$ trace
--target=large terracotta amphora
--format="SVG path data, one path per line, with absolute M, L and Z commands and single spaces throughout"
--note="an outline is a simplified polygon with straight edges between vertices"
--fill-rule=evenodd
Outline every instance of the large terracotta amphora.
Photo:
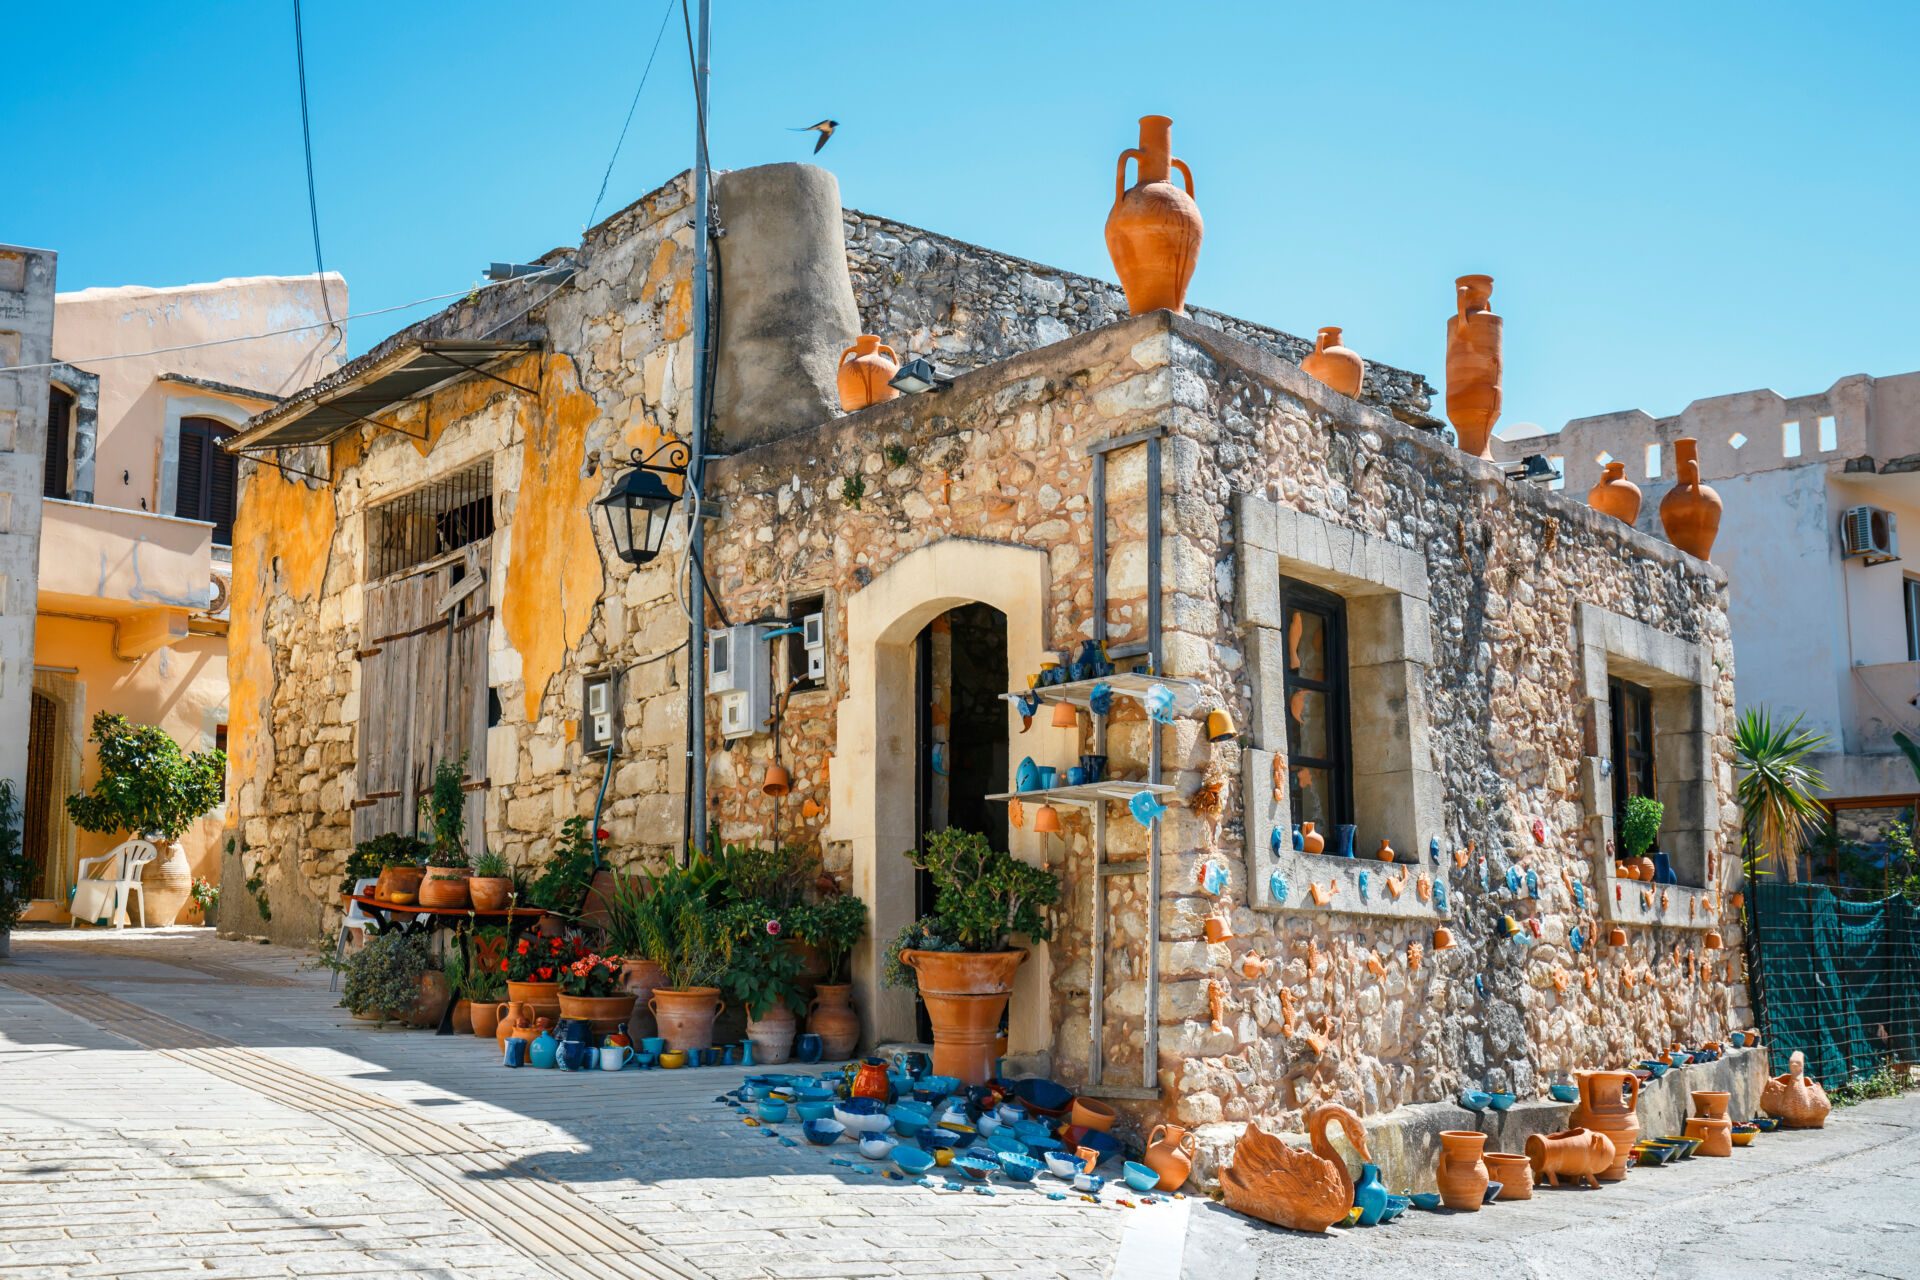
M 1605 1134 L 1614 1146 L 1614 1159 L 1598 1176 L 1602 1181 L 1619 1181 L 1625 1178 L 1629 1159 L 1640 1132 L 1636 1111 L 1640 1082 L 1633 1073 L 1622 1071 L 1591 1071 L 1575 1073 L 1580 1099 L 1569 1118 L 1572 1125 Z
M 1535 1183 L 1543 1181 L 1557 1188 L 1562 1177 L 1597 1188 L 1597 1177 L 1613 1163 L 1615 1151 L 1612 1141 L 1607 1135 L 1582 1128 L 1572 1128 L 1554 1134 L 1529 1136 L 1524 1145 Z
M 692 987 L 682 990 L 663 988 L 656 989 L 649 1006 L 655 1017 L 659 1035 L 665 1038 L 668 1051 L 711 1048 L 715 1043 L 714 1022 L 724 1004 L 716 987 Z
M 1641 507 L 1642 495 L 1636 484 L 1624 478 L 1625 464 L 1619 461 L 1611 461 L 1606 464 L 1603 476 L 1589 489 L 1588 502 L 1592 509 L 1613 517 L 1631 526 L 1636 522 Z
M 1176 1191 L 1185 1184 L 1191 1172 L 1194 1138 L 1188 1130 L 1177 1125 L 1161 1124 L 1151 1132 L 1143 1159 L 1144 1163 L 1160 1175 L 1156 1189 L 1169 1192 Z
M 807 1030 L 821 1037 L 822 1059 L 829 1061 L 842 1061 L 852 1057 L 858 1047 L 861 1029 L 859 1016 L 851 1003 L 852 985 L 823 983 L 817 986 L 815 996 L 808 1011 Z
M 1147 116 L 1140 118 L 1140 146 L 1122 151 L 1117 164 L 1114 202 L 1105 227 L 1106 242 L 1132 314 L 1137 315 L 1163 308 L 1184 315 L 1184 299 L 1195 269 L 1203 232 L 1203 222 L 1194 197 L 1194 177 L 1185 162 L 1171 156 L 1170 117 Z M 1133 187 L 1124 185 L 1128 158 L 1137 161 L 1137 180 Z M 1177 169 L 1185 180 L 1185 191 L 1170 181 L 1170 170 Z
M 1301 361 L 1300 368 L 1310 376 L 1346 396 L 1355 397 L 1359 395 L 1364 376 L 1364 363 L 1358 354 L 1341 344 L 1342 329 L 1338 327 L 1322 327 L 1318 332 L 1315 350 Z
M 1686 1121 L 1684 1133 L 1687 1137 L 1700 1139 L 1702 1144 L 1696 1154 L 1708 1157 L 1730 1157 L 1732 1153 L 1731 1133 L 1733 1125 L 1727 1116 L 1731 1093 L 1721 1091 L 1693 1091 L 1690 1096 L 1696 1113 Z
M 1719 528 L 1722 512 L 1722 500 L 1713 489 L 1701 483 L 1697 455 L 1697 439 L 1682 438 L 1673 442 L 1677 483 L 1662 500 L 1660 507 L 1661 522 L 1670 542 L 1687 553 L 1703 560 L 1708 559 Z
M 621 965 L 621 982 L 625 989 L 634 995 L 635 1005 L 627 1026 L 628 1033 L 636 1039 L 651 1037 L 656 1034 L 655 1020 L 647 1007 L 655 991 L 667 983 L 661 966 L 651 960 L 642 958 L 628 958 Z
M 898 372 L 897 356 L 893 348 L 883 343 L 877 335 L 862 333 L 841 355 L 837 373 L 837 389 L 844 410 L 850 413 L 897 397 L 901 393 L 889 382 Z
M 1493 277 L 1477 273 L 1456 278 L 1456 314 L 1447 321 L 1446 388 L 1446 412 L 1457 433 L 1460 449 L 1474 457 L 1490 458 L 1489 443 L 1502 406 L 1502 318 L 1489 309 Z
M 1440 1133 L 1441 1149 L 1436 1164 L 1436 1181 L 1444 1206 L 1455 1211 L 1476 1212 L 1481 1206 L 1490 1178 L 1482 1157 L 1487 1135 L 1476 1131 L 1444 1131 Z

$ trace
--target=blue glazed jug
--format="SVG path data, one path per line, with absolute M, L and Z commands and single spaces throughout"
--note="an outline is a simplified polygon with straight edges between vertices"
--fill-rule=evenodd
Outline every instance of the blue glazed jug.
M 1354 1187 L 1354 1204 L 1361 1209 L 1359 1226 L 1373 1226 L 1380 1222 L 1388 1206 L 1388 1191 L 1380 1176 L 1380 1169 L 1372 1163 L 1363 1163 L 1361 1174 Z
M 549 1030 L 543 1028 L 529 1046 L 529 1065 L 536 1068 L 553 1068 L 557 1065 L 558 1043 Z
M 1655 867 L 1653 882 L 1671 885 L 1677 883 L 1677 876 L 1672 867 L 1668 853 L 1656 851 L 1652 854 Z

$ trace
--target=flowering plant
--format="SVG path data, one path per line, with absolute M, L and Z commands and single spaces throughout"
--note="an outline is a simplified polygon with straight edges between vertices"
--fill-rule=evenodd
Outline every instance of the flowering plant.
M 529 934 L 516 939 L 501 962 L 501 968 L 510 982 L 558 982 L 562 969 L 585 953 L 578 940 L 570 937 L 551 937 Z
M 561 993 L 576 997 L 608 997 L 621 994 L 623 990 L 620 979 L 621 960 L 616 957 L 603 957 L 593 952 L 572 961 L 561 970 L 559 978 Z

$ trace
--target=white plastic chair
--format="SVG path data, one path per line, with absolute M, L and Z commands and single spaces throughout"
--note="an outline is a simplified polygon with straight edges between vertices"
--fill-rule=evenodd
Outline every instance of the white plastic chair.
M 158 849 L 152 842 L 138 838 L 125 841 L 107 854 L 82 860 L 78 863 L 76 888 L 70 900 L 70 916 L 77 923 L 94 923 L 111 913 L 111 927 L 126 927 L 129 923 L 127 901 L 131 895 L 138 894 L 140 926 L 146 927 L 141 869 L 158 857 Z M 89 874 L 94 866 L 102 869 L 99 875 Z
M 347 912 L 337 933 L 336 960 L 330 983 L 330 989 L 337 989 L 340 970 L 340 962 L 344 961 L 348 931 L 360 933 L 364 942 L 365 929 L 376 923 L 374 916 L 367 914 L 360 902 L 350 899 Z M 364 896 L 378 884 L 378 877 L 367 877 L 356 880 L 353 891 L 354 897 Z

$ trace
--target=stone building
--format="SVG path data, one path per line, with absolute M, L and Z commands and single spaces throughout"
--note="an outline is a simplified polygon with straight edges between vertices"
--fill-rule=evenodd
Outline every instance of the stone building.
M 872 908 L 872 936 L 855 957 L 857 998 L 871 1038 L 915 1039 L 912 995 L 879 985 L 883 946 L 914 913 L 916 884 L 901 851 L 937 822 L 976 826 L 1063 877 L 1055 934 L 1020 970 L 1009 1051 L 1125 1104 L 1130 1122 L 1298 1124 L 1301 1105 L 1332 1097 L 1379 1116 L 1490 1080 L 1532 1097 L 1550 1075 L 1725 1028 L 1745 1007 L 1722 904 L 1736 869 L 1725 717 L 1733 694 L 1724 579 L 1719 570 L 1447 446 L 1419 375 L 1373 366 L 1357 401 L 1302 374 L 1303 340 L 1211 313 L 1125 315 L 1118 289 L 841 208 L 831 177 L 802 165 L 721 177 L 716 411 L 702 500 L 716 625 L 821 628 L 746 645 L 769 669 L 769 719 L 732 734 L 709 699 L 709 814 L 728 838 L 804 841 Z M 659 560 L 635 570 L 611 555 L 591 508 L 629 452 L 689 431 L 691 240 L 678 179 L 591 231 L 561 273 L 500 285 L 427 320 L 256 420 L 235 446 L 289 470 L 247 462 L 236 541 L 233 649 L 239 874 L 266 875 L 277 929 L 321 925 L 351 841 L 404 817 L 425 761 L 465 752 L 477 838 L 523 861 L 545 854 L 563 818 L 602 810 L 617 860 L 662 861 L 685 837 L 687 702 L 682 530 Z M 1145 827 L 1121 804 L 1061 805 L 1058 836 L 1000 800 L 1021 757 L 1064 767 L 1095 748 L 1091 717 L 1024 724 L 1008 692 L 1089 639 L 1105 640 L 1127 687 L 1105 731 L 1111 775 L 1127 786 L 1158 768 L 1171 808 Z M 1676 886 L 1613 881 L 1609 680 L 1626 675 L 1652 690 Z M 839 351 L 862 329 L 935 359 L 952 384 L 840 415 L 831 382 Z M 1294 852 L 1295 821 L 1358 829 L 1355 860 Z M 1172 723 L 1153 722 L 1132 695 L 1159 680 L 1178 694 Z M 776 760 L 794 779 L 780 799 L 760 785 Z M 1215 709 L 1239 725 L 1238 740 L 1207 733 Z M 611 725 L 586 714 L 607 679 Z
M 26 723 L 30 710 L 33 679 L 33 619 L 39 559 L 42 461 L 57 257 L 51 252 L 0 243 L 0 724 L 16 726 Z M 17 731 L 0 735 L 0 778 L 12 782 L 16 797 L 24 795 L 27 764 L 26 737 Z

